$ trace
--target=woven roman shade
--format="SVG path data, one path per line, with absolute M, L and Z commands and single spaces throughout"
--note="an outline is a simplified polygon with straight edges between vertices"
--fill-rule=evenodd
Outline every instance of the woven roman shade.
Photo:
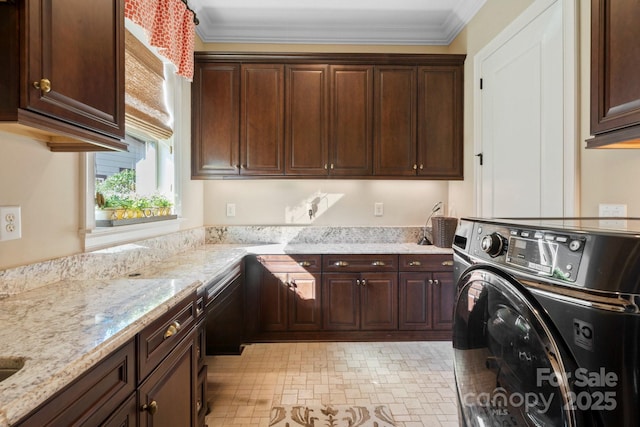
M 125 38 L 125 117 L 127 126 L 143 132 L 158 139 L 169 139 L 173 132 L 171 125 L 171 117 L 165 105 L 164 70 L 162 61 L 151 52 L 147 47 L 128 31 L 126 31 Z

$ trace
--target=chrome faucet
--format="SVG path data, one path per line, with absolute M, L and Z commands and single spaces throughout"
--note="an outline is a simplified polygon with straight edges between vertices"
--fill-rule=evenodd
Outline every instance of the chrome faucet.
M 417 242 L 417 244 L 422 245 L 430 245 L 433 243 L 426 237 L 427 227 L 429 222 L 434 214 L 441 210 L 443 203 L 442 201 L 438 201 L 433 207 L 424 225 L 422 238 Z

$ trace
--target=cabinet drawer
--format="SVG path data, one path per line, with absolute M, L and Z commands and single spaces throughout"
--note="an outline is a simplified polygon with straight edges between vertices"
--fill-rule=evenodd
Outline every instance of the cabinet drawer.
M 398 255 L 380 254 L 382 255 L 323 255 L 323 272 L 384 272 L 397 271 L 398 263 Z
M 142 382 L 146 377 L 169 353 L 184 336 L 186 336 L 195 323 L 196 317 L 196 294 L 193 293 L 139 333 L 137 337 L 139 382 Z
M 399 256 L 400 271 L 452 271 L 453 267 L 453 256 L 448 254 L 420 254 L 412 255 L 404 254 Z
M 132 339 L 130 342 L 116 351 L 92 368 L 54 397 L 49 400 L 27 419 L 17 425 L 21 427 L 36 426 L 90 426 L 101 425 L 135 389 L 135 347 Z
M 306 272 L 321 272 L 321 255 L 263 255 L 257 257 L 258 261 L 266 267 L 269 271 L 278 273 L 279 272 L 289 273 Z

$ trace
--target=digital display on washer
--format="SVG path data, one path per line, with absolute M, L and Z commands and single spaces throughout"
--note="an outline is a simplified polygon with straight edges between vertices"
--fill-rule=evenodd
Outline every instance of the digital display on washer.
M 508 251 L 506 259 L 507 263 L 519 266 L 535 272 L 550 276 L 553 274 L 558 258 L 558 244 L 540 239 L 530 239 L 511 236 L 508 247 Z

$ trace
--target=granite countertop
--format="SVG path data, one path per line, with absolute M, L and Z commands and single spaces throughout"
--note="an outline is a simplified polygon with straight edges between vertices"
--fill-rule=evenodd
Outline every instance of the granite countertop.
M 451 249 L 417 245 L 413 243 L 394 243 L 390 244 L 209 244 L 172 257 L 130 274 L 127 278 L 98 280 L 64 280 L 48 286 L 34 289 L 0 300 L 0 358 L 25 358 L 24 368 L 0 383 L 0 427 L 12 425 L 84 372 L 132 338 L 148 324 L 155 320 L 189 294 L 217 279 L 247 254 L 383 254 L 451 254 Z

